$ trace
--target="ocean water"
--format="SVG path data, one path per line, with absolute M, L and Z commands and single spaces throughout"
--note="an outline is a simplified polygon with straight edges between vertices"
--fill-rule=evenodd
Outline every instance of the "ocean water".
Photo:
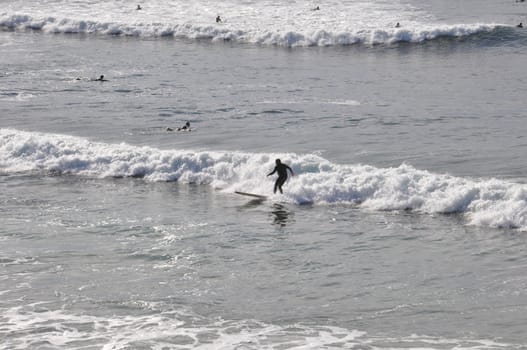
M 527 113 L 527 30 L 515 26 L 521 22 L 527 25 L 527 4 L 512 0 L 340 1 L 325 2 L 252 0 L 210 1 L 145 0 L 140 5 L 126 1 L 4 0 L 0 10 L 0 349 L 527 349 L 527 165 Z M 267 177 L 278 157 L 295 170 L 281 195 L 272 193 L 274 177 Z M 235 190 L 266 195 L 267 201 L 239 195 Z M 192 131 L 172 131 L 188 122 Z M 107 81 L 93 81 L 102 74 Z

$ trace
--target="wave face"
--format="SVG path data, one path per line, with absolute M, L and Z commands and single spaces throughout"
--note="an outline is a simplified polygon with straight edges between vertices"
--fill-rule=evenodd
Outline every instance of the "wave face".
M 142 10 L 135 10 L 135 4 L 118 1 L 104 1 L 66 2 L 55 0 L 40 1 L 38 7 L 29 1 L 9 0 L 0 13 L 0 27 L 15 29 L 26 29 L 39 30 L 50 33 L 73 33 L 157 37 L 169 36 L 190 39 L 203 39 L 290 47 L 299 46 L 334 46 L 358 44 L 389 44 L 401 42 L 417 43 L 438 38 L 449 37 L 454 38 L 489 32 L 497 28 L 497 24 L 443 24 L 425 12 L 401 1 L 328 1 L 316 12 L 310 2 L 232 0 L 215 3 L 203 0 L 187 2 L 176 0 L 169 1 L 153 0 L 143 5 Z M 218 14 L 224 19 L 220 24 L 214 21 Z M 398 29 L 394 26 L 399 22 L 403 24 Z
M 102 178 L 115 177 L 139 177 L 147 181 L 175 181 L 208 185 L 228 193 L 236 191 L 270 194 L 274 179 L 265 176 L 273 168 L 275 158 L 279 157 L 293 168 L 297 176 L 292 177 L 286 185 L 286 193 L 276 199 L 296 203 L 360 205 L 364 209 L 384 211 L 410 210 L 423 213 L 458 213 L 464 215 L 469 224 L 478 226 L 516 228 L 527 231 L 527 186 L 496 179 L 468 179 L 441 174 L 436 174 L 404 164 L 395 168 L 378 168 L 366 165 L 339 165 L 313 154 L 260 154 L 237 152 L 166 150 L 122 144 L 111 144 L 92 142 L 86 139 L 68 136 L 27 132 L 10 129 L 0 129 L 0 171 L 5 174 L 29 173 L 36 172 L 85 176 Z

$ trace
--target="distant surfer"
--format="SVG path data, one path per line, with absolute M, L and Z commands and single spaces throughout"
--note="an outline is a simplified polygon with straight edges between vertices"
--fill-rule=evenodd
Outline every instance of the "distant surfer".
M 218 15 L 216 18 L 216 23 L 221 23 L 222 21 L 221 17 Z
M 136 10 L 142 10 L 141 6 L 139 5 L 138 4 Z
M 104 75 L 102 75 L 98 78 L 93 80 L 94 81 L 99 81 L 103 82 L 108 80 L 104 79 Z
M 178 128 L 177 131 L 191 131 L 190 124 L 190 123 L 188 120 L 184 125 L 184 126 Z
M 190 126 L 190 122 L 188 121 L 181 127 L 179 127 L 175 130 L 178 131 L 189 131 L 190 133 L 191 129 Z M 174 129 L 167 126 L 166 131 L 174 131 Z
M 519 28 L 523 28 L 523 25 L 521 21 L 517 26 Z
M 400 28 L 400 24 L 398 21 L 397 24 L 396 23 L 395 28 Z
M 313 11 L 317 11 L 320 10 L 319 6 L 318 6 L 314 8 Z
M 273 175 L 275 172 L 278 173 L 278 177 L 275 183 L 273 192 L 276 193 L 277 189 L 283 194 L 282 187 L 282 186 L 286 181 L 288 177 L 287 170 L 289 170 L 290 171 L 292 176 L 294 176 L 294 172 L 293 171 L 288 165 L 281 163 L 281 159 L 276 159 L 275 162 L 276 165 L 273 171 L 266 176 L 268 176 Z

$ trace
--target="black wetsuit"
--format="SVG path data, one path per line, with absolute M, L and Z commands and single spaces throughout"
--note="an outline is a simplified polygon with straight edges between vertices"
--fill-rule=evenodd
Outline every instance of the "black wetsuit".
M 273 192 L 276 193 L 276 190 L 279 189 L 280 193 L 283 193 L 282 189 L 282 185 L 284 184 L 288 177 L 287 170 L 289 170 L 293 175 L 293 172 L 291 168 L 285 164 L 281 163 L 276 165 L 273 171 L 266 176 L 268 176 L 272 175 L 276 172 L 278 173 L 278 177 L 275 183 Z

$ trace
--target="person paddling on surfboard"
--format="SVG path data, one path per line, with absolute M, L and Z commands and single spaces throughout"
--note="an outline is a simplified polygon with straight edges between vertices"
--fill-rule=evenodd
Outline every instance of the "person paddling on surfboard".
M 188 121 L 183 125 L 185 126 L 179 127 L 178 126 L 177 131 L 191 131 L 190 124 L 190 122 Z
M 101 75 L 99 78 L 95 79 L 92 80 L 95 81 L 99 81 L 104 82 L 108 80 L 104 79 L 104 75 Z
M 281 163 L 281 159 L 276 159 L 275 164 L 276 162 L 276 165 L 273 171 L 266 176 L 268 176 L 272 175 L 276 172 L 278 173 L 278 177 L 275 183 L 273 193 L 276 193 L 277 189 L 283 194 L 282 187 L 283 183 L 284 184 L 288 177 L 287 170 L 289 170 L 290 171 L 292 176 L 294 176 L 294 172 L 293 171 L 288 165 Z

